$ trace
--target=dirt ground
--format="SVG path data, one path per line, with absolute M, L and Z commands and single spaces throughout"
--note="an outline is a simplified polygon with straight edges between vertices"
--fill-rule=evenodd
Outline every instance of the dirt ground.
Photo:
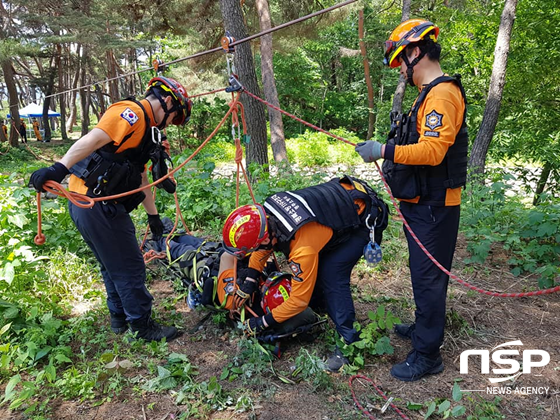
M 480 374 L 480 357 L 470 357 L 469 374 L 460 374 L 460 353 L 470 349 L 491 349 L 505 342 L 522 340 L 524 349 L 538 349 L 548 351 L 551 359 L 547 366 L 537 368 L 507 383 L 513 387 L 545 387 L 549 389 L 545 395 L 522 394 L 503 395 L 499 408 L 505 419 L 526 420 L 560 420 L 560 328 L 558 324 L 560 309 L 559 294 L 515 299 L 486 296 L 470 291 L 459 283 L 451 282 L 448 296 L 448 327 L 442 353 L 445 366 L 444 372 L 412 383 L 401 382 L 391 377 L 389 371 L 392 365 L 403 360 L 410 349 L 410 343 L 392 334 L 390 338 L 396 352 L 390 356 L 372 356 L 366 359 L 366 366 L 359 373 L 368 377 L 385 393 L 394 398 L 394 402 L 408 419 L 423 419 L 427 409 L 416 411 L 407 410 L 407 402 L 423 403 L 439 399 L 452 401 L 452 385 L 458 380 L 461 389 L 484 390 L 470 393 L 477 402 L 492 401 L 495 396 L 486 393 L 489 375 Z M 348 383 L 349 374 L 333 374 L 334 392 L 313 392 L 309 384 L 303 381 L 295 385 L 286 384 L 271 375 L 262 379 L 275 388 L 272 398 L 260 393 L 259 386 L 250 390 L 254 404 L 254 413 L 236 413 L 232 410 L 210 413 L 205 419 L 244 419 L 277 420 L 308 419 L 325 420 L 366 418 L 355 406 Z M 53 419 L 68 420 L 164 420 L 177 418 L 182 410 L 171 393 L 144 394 L 140 397 L 128 389 L 117 398 L 100 406 L 70 401 L 51 401 Z M 237 351 L 237 339 L 229 339 L 226 331 L 216 331 L 217 325 L 207 321 L 199 331 L 189 335 L 189 331 L 198 324 L 203 314 L 189 311 L 184 301 L 179 301 L 176 309 L 184 315 L 184 334 L 169 344 L 170 351 L 186 354 L 199 371 L 198 382 L 219 375 Z M 380 300 L 404 322 L 413 320 L 413 302 L 408 270 L 401 269 L 391 273 L 390 277 L 354 277 L 357 318 L 364 325 L 367 321 L 367 312 L 375 308 Z M 535 284 L 535 280 L 512 277 L 505 264 L 506 256 L 496 249 L 483 270 L 465 269 L 461 261 L 468 256 L 464 240 L 460 239 L 456 254 L 455 272 L 463 279 L 485 289 L 497 291 L 525 291 L 528 284 Z M 353 388 L 361 403 L 378 419 L 396 419 L 401 418 L 391 407 L 383 414 L 377 409 L 382 405 L 373 387 L 362 379 L 353 381 Z M 288 372 L 299 350 L 299 344 L 292 343 L 287 346 L 281 359 L 274 362 L 276 371 Z M 150 285 L 157 302 L 175 294 L 170 281 L 156 280 Z M 27 417 L 0 409 L 0 419 L 23 419 Z M 221 381 L 223 388 L 240 386 Z M 409 303 L 393 307 L 392 301 Z M 317 343 L 303 345 L 317 349 Z M 498 368 L 497 364 L 491 361 L 490 368 Z

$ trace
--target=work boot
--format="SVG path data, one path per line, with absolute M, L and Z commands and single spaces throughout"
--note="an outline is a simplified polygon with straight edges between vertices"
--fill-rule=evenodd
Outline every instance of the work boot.
M 123 312 L 123 314 L 119 314 L 112 312 L 110 312 L 111 330 L 116 334 L 122 334 L 127 331 L 128 328 L 128 324 L 126 320 L 126 316 Z
M 412 339 L 412 333 L 413 333 L 415 329 L 415 325 L 414 323 L 412 324 L 396 324 L 394 327 L 394 332 L 400 337 L 404 339 Z
M 408 355 L 406 360 L 393 366 L 390 372 L 392 376 L 399 380 L 409 382 L 416 381 L 429 374 L 434 374 L 441 373 L 444 369 L 444 367 L 441 356 L 438 354 L 430 357 L 423 355 L 415 350 L 412 350 Z
M 349 360 L 346 358 L 338 347 L 336 347 L 332 355 L 327 359 L 326 364 L 327 370 L 331 372 L 338 372 L 345 364 L 349 364 Z
M 178 330 L 172 326 L 163 326 L 157 323 L 149 316 L 130 322 L 130 328 L 133 333 L 136 333 L 136 337 L 148 341 L 160 341 L 163 337 L 169 342 L 177 336 Z

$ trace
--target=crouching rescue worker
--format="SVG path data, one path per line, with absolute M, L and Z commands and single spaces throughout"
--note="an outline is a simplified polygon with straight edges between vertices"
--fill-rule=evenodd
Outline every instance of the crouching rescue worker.
M 146 164 L 152 159 L 152 176 L 157 179 L 167 172 L 165 161 L 166 156 L 159 132 L 171 124 L 182 126 L 189 121 L 192 104 L 183 86 L 171 78 L 156 77 L 149 82 L 145 98 L 140 101 L 130 98 L 113 104 L 103 116 L 96 127 L 72 146 L 60 161 L 49 167 L 40 169 L 31 174 L 30 185 L 38 191 L 44 191 L 43 186 L 49 179 L 60 183 L 70 172 L 69 190 L 93 197 L 109 196 L 132 190 L 148 183 Z M 146 272 L 144 260 L 136 239 L 135 227 L 128 213 L 142 203 L 148 215 L 148 222 L 153 236 L 162 236 L 163 226 L 151 194 L 139 192 L 116 200 L 106 201 L 97 201 L 92 209 L 83 209 L 69 202 L 69 212 L 76 226 L 99 262 L 107 294 L 107 303 L 111 317 L 111 329 L 116 333 L 123 333 L 129 327 L 138 337 L 148 341 L 174 338 L 177 334 L 177 328 L 159 325 L 151 318 L 153 298 L 145 286 Z M 161 185 L 169 192 L 174 192 L 175 184 L 167 178 Z
M 239 258 L 243 258 L 250 253 L 249 272 L 241 289 L 250 291 L 256 277 L 263 269 L 273 250 L 286 254 L 292 277 L 290 298 L 263 316 L 250 318 L 245 323 L 247 334 L 254 335 L 288 320 L 302 312 L 309 306 L 320 313 L 325 309 L 345 343 L 351 343 L 359 340 L 359 334 L 354 327 L 355 313 L 350 287 L 350 276 L 353 268 L 362 255 L 371 231 L 366 226 L 366 222 L 375 229 L 375 241 L 379 244 L 388 219 L 388 207 L 366 182 L 346 176 L 322 184 L 291 192 L 280 192 L 266 199 L 263 206 L 256 204 L 239 207 L 228 216 L 223 229 L 223 239 L 225 251 Z M 328 370 L 337 371 L 348 361 L 338 348 L 327 362 Z
M 367 163 L 384 157 L 383 172 L 394 196 L 400 200 L 400 210 L 415 234 L 432 256 L 450 271 L 458 233 L 462 187 L 466 185 L 468 144 L 465 94 L 459 76 L 451 77 L 443 74 L 439 61 L 441 48 L 437 41 L 440 29 L 431 22 L 419 19 L 412 19 L 399 24 L 385 43 L 385 64 L 393 68 L 399 68 L 402 75 L 406 76 L 409 84 L 418 88 L 419 94 L 408 114 L 396 117 L 386 146 L 374 140 L 359 144 L 355 149 Z M 415 381 L 428 374 L 436 374 L 444 370 L 440 349 L 443 342 L 446 316 L 446 296 L 449 276 L 439 269 L 405 229 L 409 252 L 409 262 L 412 285 L 416 307 L 414 323 L 397 325 L 394 330 L 399 336 L 412 340 L 412 350 L 405 361 L 392 367 L 391 375 L 402 381 Z

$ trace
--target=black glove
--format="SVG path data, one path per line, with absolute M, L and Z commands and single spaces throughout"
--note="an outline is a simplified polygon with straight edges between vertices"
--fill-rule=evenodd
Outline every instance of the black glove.
M 263 319 L 263 317 L 252 317 L 254 318 L 250 318 L 244 322 L 243 327 L 244 325 L 244 330 L 247 335 L 253 337 L 259 334 L 267 328 L 264 324 Z
M 238 287 L 234 296 L 235 308 L 241 308 L 249 300 L 258 288 L 260 278 L 262 274 L 261 272 L 255 269 L 251 268 L 247 268 L 238 271 L 238 277 L 237 281 Z
M 152 157 L 152 177 L 154 182 L 158 180 L 168 174 L 168 167 L 167 162 L 171 163 L 169 156 L 165 151 L 161 150 L 161 151 L 158 157 Z M 175 193 L 176 189 L 176 185 L 171 178 L 168 178 L 155 186 L 158 188 L 160 188 L 171 194 Z
M 46 181 L 51 180 L 59 183 L 69 174 L 69 170 L 65 166 L 59 162 L 57 162 L 49 167 L 42 168 L 37 170 L 32 173 L 28 186 L 33 187 L 36 191 L 41 192 L 45 192 L 43 186 Z
M 159 214 L 152 215 L 148 214 L 148 222 L 153 239 L 159 239 L 163 235 L 164 227 L 160 217 Z

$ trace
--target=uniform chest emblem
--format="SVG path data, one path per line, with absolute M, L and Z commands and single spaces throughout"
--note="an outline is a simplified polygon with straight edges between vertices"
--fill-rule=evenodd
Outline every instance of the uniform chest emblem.
M 443 115 L 438 113 L 434 110 L 433 110 L 427 115 L 426 116 L 426 121 L 425 125 L 431 130 L 433 130 L 443 125 L 442 123 Z
M 133 112 L 130 108 L 126 108 L 121 114 L 121 118 L 122 118 L 128 122 L 131 126 L 135 124 L 138 120 L 139 119 L 135 112 Z

